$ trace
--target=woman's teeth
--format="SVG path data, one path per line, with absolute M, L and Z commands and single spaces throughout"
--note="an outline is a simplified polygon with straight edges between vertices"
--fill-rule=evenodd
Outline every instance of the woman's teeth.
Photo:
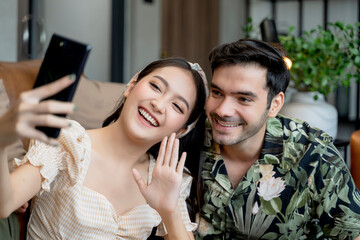
M 154 126 L 157 127 L 158 125 L 158 124 L 154 118 L 149 115 L 146 111 L 141 108 L 139 110 L 140 115 L 142 116 L 150 123 Z

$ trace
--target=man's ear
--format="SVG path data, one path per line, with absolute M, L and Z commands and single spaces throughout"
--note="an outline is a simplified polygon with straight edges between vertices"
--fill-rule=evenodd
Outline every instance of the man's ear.
M 271 103 L 268 115 L 268 117 L 273 118 L 278 114 L 282 107 L 284 103 L 284 99 L 285 97 L 283 92 L 280 92 L 273 98 Z

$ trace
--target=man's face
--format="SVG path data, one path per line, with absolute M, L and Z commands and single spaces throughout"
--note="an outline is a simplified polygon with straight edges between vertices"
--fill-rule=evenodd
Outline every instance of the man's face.
M 206 112 L 212 127 L 213 138 L 218 144 L 225 145 L 234 145 L 245 141 L 250 142 L 257 141 L 264 136 L 269 111 L 267 108 L 267 101 L 268 91 L 266 88 L 266 80 L 267 70 L 259 65 L 253 64 L 240 65 L 235 65 L 218 67 L 214 72 L 211 84 L 210 96 L 206 105 Z

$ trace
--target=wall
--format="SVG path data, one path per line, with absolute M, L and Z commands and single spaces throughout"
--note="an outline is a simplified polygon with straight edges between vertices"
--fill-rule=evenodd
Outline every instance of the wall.
M 220 0 L 220 12 L 219 17 L 220 15 L 219 24 L 219 44 L 231 42 L 241 38 L 244 34 L 243 35 L 242 26 L 246 25 L 244 1 L 232 0 Z
M 45 29 L 47 37 L 42 54 L 38 54 L 37 58 L 42 57 L 51 37 L 54 32 L 67 36 L 73 39 L 91 44 L 93 48 L 85 68 L 85 73 L 89 78 L 104 81 L 110 81 L 110 64 L 111 16 L 111 0 L 79 0 L 75 1 L 69 0 L 38 0 L 39 12 L 45 24 Z M 2 32 L 0 36 L 0 60 L 5 61 L 18 61 L 21 54 L 21 47 L 17 44 L 22 41 L 21 26 L 21 20 L 28 11 L 29 0 L 0 0 L 0 28 Z
M 90 79 L 94 79 L 102 81 L 110 81 L 111 41 L 111 0 L 79 0 L 75 1 L 71 0 L 40 0 L 39 6 L 43 6 L 42 12 L 45 23 L 45 29 L 48 37 L 46 45 L 47 46 L 53 33 L 57 33 L 82 42 L 88 43 L 93 46 L 85 67 L 85 73 Z
M 235 40 L 243 36 L 242 27 L 245 23 L 245 1 L 229 0 L 220 0 L 220 26 L 221 26 L 219 39 L 221 44 L 222 43 Z M 297 0 L 279 1 L 276 4 L 276 24 L 278 32 L 287 32 L 290 26 L 298 26 L 299 22 L 299 4 Z M 358 9 L 357 4 L 357 0 L 329 0 L 328 5 L 328 22 L 343 21 L 346 23 L 354 23 L 358 18 L 357 14 Z M 303 0 L 303 29 L 308 30 L 314 28 L 318 25 L 323 23 L 323 0 Z M 252 19 L 255 26 L 259 32 L 258 26 L 265 17 L 272 18 L 272 8 L 271 1 L 259 0 L 250 0 L 250 10 L 249 15 Z
M 17 61 L 17 35 L 18 13 L 18 2 L 13 0 L 0 0 L 0 27 L 1 31 L 0 38 L 0 61 Z
M 125 44 L 124 81 L 126 82 L 137 72 L 143 68 L 149 63 L 160 58 L 161 54 L 161 0 L 153 0 L 152 3 L 148 3 L 142 0 L 125 0 L 125 15 L 126 19 L 125 24 Z

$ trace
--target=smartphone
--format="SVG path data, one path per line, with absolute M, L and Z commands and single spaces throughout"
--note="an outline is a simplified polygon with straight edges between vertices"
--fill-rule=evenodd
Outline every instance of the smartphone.
M 70 74 L 75 74 L 76 78 L 73 84 L 56 94 L 43 100 L 52 99 L 60 101 L 71 102 L 85 65 L 88 56 L 91 50 L 91 45 L 75 41 L 63 36 L 57 34 L 53 34 L 47 49 L 36 79 L 33 88 L 36 88 L 52 82 Z M 61 129 L 49 127 L 36 127 L 48 136 L 52 138 L 57 138 Z M 66 117 L 62 113 L 57 115 L 59 116 Z

